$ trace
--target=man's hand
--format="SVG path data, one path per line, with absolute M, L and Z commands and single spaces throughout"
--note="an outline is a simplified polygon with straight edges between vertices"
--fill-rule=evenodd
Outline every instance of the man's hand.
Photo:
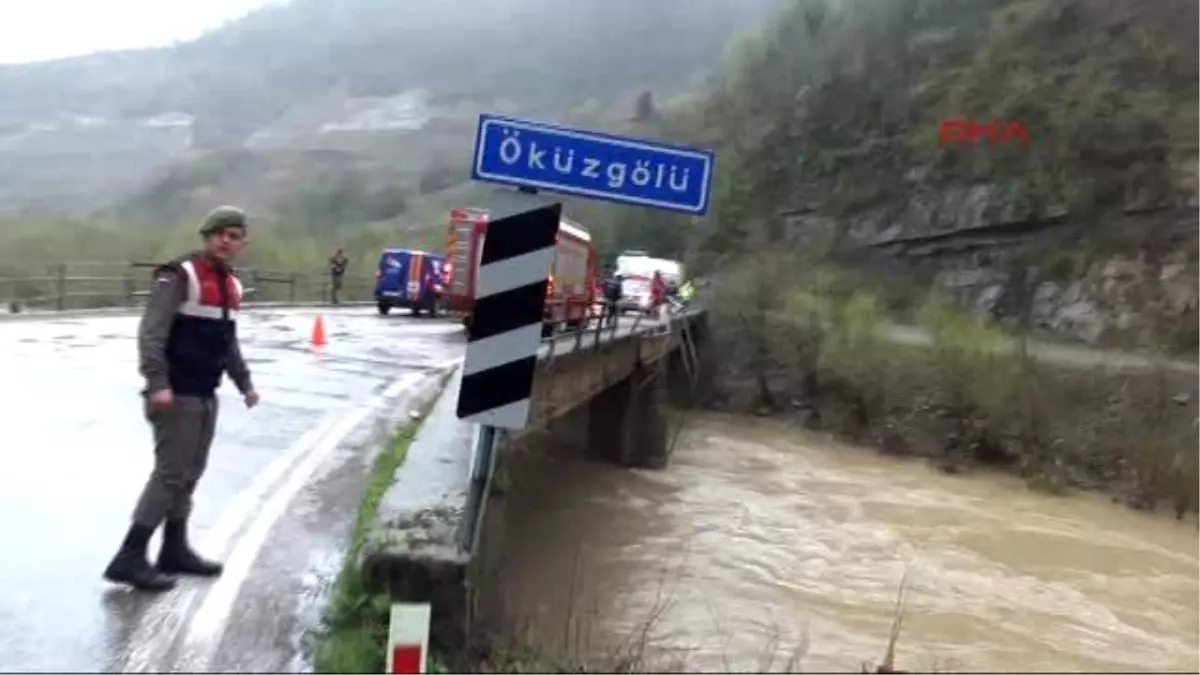
M 171 389 L 161 389 L 152 393 L 149 398 L 150 406 L 152 410 L 161 412 L 169 410 L 174 407 L 174 397 Z
M 244 400 L 245 406 L 249 409 L 254 408 L 259 402 L 260 398 L 258 394 L 255 390 L 250 390 L 244 393 Z

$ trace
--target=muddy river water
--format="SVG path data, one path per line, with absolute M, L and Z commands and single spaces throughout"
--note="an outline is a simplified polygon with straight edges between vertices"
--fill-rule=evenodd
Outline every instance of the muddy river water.
M 577 654 L 611 654 L 621 649 L 643 655 L 648 665 L 699 671 L 762 670 L 854 671 L 883 659 L 900 589 L 904 586 L 903 621 L 896 649 L 895 667 L 918 671 L 1196 671 L 1200 668 L 1197 523 L 1132 511 L 1095 495 L 1054 497 L 1032 492 L 1015 479 L 989 474 L 946 477 L 921 462 L 890 459 L 769 421 L 706 414 L 692 420 L 679 437 L 671 467 L 664 471 L 628 471 L 562 454 L 526 453 L 514 460 L 510 488 L 494 507 L 505 515 L 504 596 L 525 635 L 550 651 L 566 649 Z

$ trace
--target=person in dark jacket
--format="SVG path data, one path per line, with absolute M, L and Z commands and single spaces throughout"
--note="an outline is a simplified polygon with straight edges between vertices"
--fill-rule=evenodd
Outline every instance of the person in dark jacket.
M 618 306 L 622 295 L 623 276 L 618 272 L 614 272 L 606 281 L 604 286 L 605 302 L 605 324 L 612 325 L 618 322 L 619 312 Z
M 260 401 L 238 343 L 236 324 L 243 289 L 230 264 L 246 244 L 247 221 L 242 210 L 222 206 L 209 213 L 200 230 L 204 247 L 156 268 L 150 297 L 141 320 L 138 337 L 139 369 L 146 383 L 142 395 L 146 417 L 153 429 L 155 465 L 133 512 L 132 523 L 118 551 L 105 570 L 104 577 L 111 582 L 127 584 L 140 590 L 165 591 L 175 586 L 174 575 L 218 576 L 223 565 L 201 558 L 189 545 L 187 529 L 195 488 L 204 471 L 218 416 L 216 392 L 226 372 L 241 392 L 249 409 Z M 148 540 L 161 523 L 164 527 L 161 552 L 154 568 L 147 560 Z
M 342 248 L 338 248 L 333 257 L 329 259 L 331 280 L 331 300 L 332 304 L 339 304 L 339 294 L 343 283 L 343 279 L 348 263 L 348 258 L 346 257 Z

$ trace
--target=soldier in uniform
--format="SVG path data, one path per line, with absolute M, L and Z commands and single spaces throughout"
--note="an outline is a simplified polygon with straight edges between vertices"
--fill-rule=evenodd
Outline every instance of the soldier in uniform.
M 130 585 L 140 590 L 165 591 L 175 586 L 174 575 L 218 576 L 223 565 L 202 558 L 190 547 L 187 528 L 194 490 L 205 469 L 218 414 L 216 390 L 226 372 L 242 394 L 246 407 L 254 407 L 259 400 L 238 344 L 236 325 L 243 285 L 232 272 L 231 263 L 246 245 L 247 220 L 242 210 L 224 205 L 209 212 L 200 229 L 204 247 L 156 268 L 152 290 L 139 327 L 138 344 L 141 375 L 145 378 L 144 411 L 154 433 L 154 467 L 133 513 L 132 523 L 119 550 L 103 573 L 106 580 Z M 164 525 L 162 547 L 155 567 L 147 559 L 148 540 L 160 524 Z
M 329 259 L 331 280 L 331 304 L 339 304 L 339 296 L 348 263 L 348 258 L 346 257 L 342 248 L 338 248 L 333 256 Z

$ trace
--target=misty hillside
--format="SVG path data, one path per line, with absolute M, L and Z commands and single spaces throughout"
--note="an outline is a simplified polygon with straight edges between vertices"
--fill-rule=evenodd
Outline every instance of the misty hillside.
M 497 109 L 549 116 L 583 106 L 600 107 L 647 90 L 664 95 L 697 88 L 717 65 L 735 33 L 758 26 L 776 0 L 453 0 L 434 3 L 394 0 L 297 0 L 260 10 L 188 43 L 169 48 L 111 53 L 33 64 L 0 67 L 0 168 L 0 210 L 73 204 L 83 209 L 138 188 L 153 175 L 199 151 L 233 151 L 262 146 L 347 150 L 346 145 L 375 146 L 350 137 L 355 133 L 401 133 L 419 131 L 435 120 L 465 123 L 481 109 Z

